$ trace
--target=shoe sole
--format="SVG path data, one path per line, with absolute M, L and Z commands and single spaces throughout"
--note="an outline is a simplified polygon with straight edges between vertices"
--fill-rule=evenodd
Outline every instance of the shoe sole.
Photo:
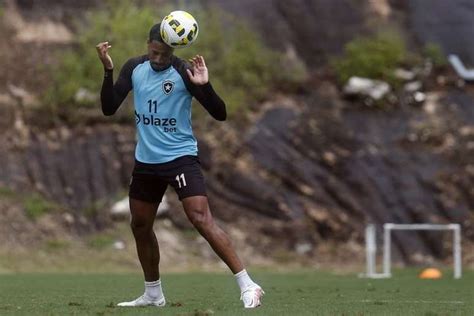
M 155 304 L 139 305 L 119 305 L 117 304 L 118 307 L 145 307 L 150 306 L 159 307 L 163 307 L 166 305 L 164 304 Z
M 166 305 L 166 301 L 161 301 L 157 303 L 152 303 L 145 305 L 119 305 L 122 303 L 117 304 L 118 307 L 144 307 L 148 306 L 163 307 Z

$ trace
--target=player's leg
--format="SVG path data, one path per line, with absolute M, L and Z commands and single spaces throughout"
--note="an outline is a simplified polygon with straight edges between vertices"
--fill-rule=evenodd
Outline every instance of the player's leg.
M 227 265 L 234 274 L 241 291 L 245 307 L 256 307 L 260 305 L 260 298 L 264 293 L 260 286 L 253 282 L 246 271 L 233 246 L 228 236 L 215 222 L 210 211 L 205 186 L 204 179 L 200 167 L 199 159 L 197 157 L 187 156 L 179 159 L 174 167 L 170 169 L 169 179 L 169 183 L 173 186 L 182 202 L 185 212 L 188 218 L 201 235 L 207 240 L 212 248 L 216 253 Z
M 133 176 L 129 194 L 130 199 L 131 221 L 131 228 L 135 239 L 137 252 L 142 268 L 145 280 L 145 293 L 135 300 L 126 302 L 119 303 L 118 306 L 130 307 L 143 306 L 164 306 L 166 302 L 162 291 L 159 270 L 159 261 L 160 259 L 158 243 L 153 228 L 154 221 L 156 216 L 157 209 L 166 189 L 166 183 L 161 183 L 159 180 L 151 178 L 142 178 Z
M 156 281 L 160 278 L 159 271 L 159 264 L 160 256 L 158 243 L 153 228 L 154 221 L 159 203 L 151 203 L 131 198 L 130 199 L 131 221 L 131 228 L 135 239 L 137 252 L 144 274 L 145 281 L 150 282 Z
M 241 298 L 246 308 L 253 308 L 261 305 L 261 298 L 264 293 L 261 287 L 252 280 L 243 266 L 228 236 L 214 221 L 209 206 L 207 196 L 190 196 L 182 199 L 183 207 L 188 218 L 201 235 L 205 238 L 216 253 L 228 266 L 234 274 L 241 291 Z
M 181 201 L 187 217 L 199 232 L 209 243 L 218 256 L 224 261 L 234 274 L 243 270 L 243 266 L 233 247 L 226 233 L 219 227 L 215 224 L 209 208 L 203 174 L 202 174 L 198 157 L 192 156 L 185 156 L 175 160 L 169 169 L 166 175 L 170 184 L 173 186 Z
M 215 222 L 210 211 L 207 196 L 192 196 L 182 199 L 182 204 L 185 212 L 189 220 L 202 236 L 207 240 L 214 251 L 226 264 L 234 274 L 238 273 L 244 269 L 243 265 L 241 261 L 233 247 L 231 242 L 228 236 Z

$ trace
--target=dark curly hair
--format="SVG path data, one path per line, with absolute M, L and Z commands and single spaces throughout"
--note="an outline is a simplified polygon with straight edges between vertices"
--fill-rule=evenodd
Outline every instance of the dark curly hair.
M 160 29 L 161 23 L 156 23 L 158 24 L 153 25 L 149 33 L 149 41 L 156 41 L 164 43 L 163 39 L 161 36 Z

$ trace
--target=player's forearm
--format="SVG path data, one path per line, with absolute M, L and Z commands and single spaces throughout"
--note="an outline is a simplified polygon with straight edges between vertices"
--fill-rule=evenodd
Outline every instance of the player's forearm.
M 117 100 L 119 99 L 114 91 L 113 78 L 113 70 L 105 70 L 103 82 L 101 92 L 101 99 L 102 111 L 104 115 L 109 116 L 114 114 L 120 105 L 122 100 Z
M 204 95 L 203 100 L 199 100 L 201 103 L 211 115 L 211 116 L 217 120 L 222 121 L 226 120 L 227 115 L 226 110 L 226 106 L 224 102 L 217 94 L 214 90 L 211 84 L 209 82 L 202 86 L 202 90 Z

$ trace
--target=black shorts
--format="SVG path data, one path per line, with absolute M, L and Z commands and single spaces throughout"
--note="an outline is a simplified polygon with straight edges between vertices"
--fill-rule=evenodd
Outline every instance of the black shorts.
M 204 179 L 201 169 L 198 156 L 188 156 L 181 157 L 169 162 L 157 164 L 149 164 L 140 162 L 136 160 L 130 183 L 129 192 L 129 197 L 135 199 L 152 203 L 156 203 L 161 202 L 163 196 L 166 190 L 168 185 L 171 185 L 175 190 L 180 200 L 192 196 L 207 196 Z

